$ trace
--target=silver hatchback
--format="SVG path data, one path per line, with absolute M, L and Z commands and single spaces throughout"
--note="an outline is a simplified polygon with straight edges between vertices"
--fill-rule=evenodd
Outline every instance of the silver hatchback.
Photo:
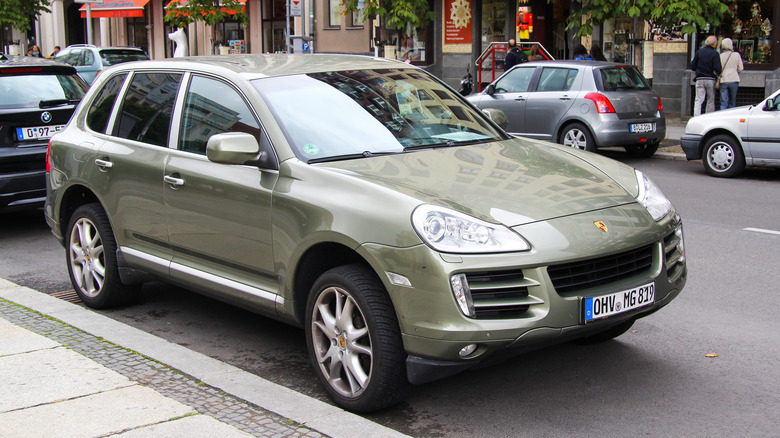
M 601 147 L 623 147 L 630 155 L 647 158 L 653 155 L 666 134 L 665 118 L 661 100 L 635 66 L 599 61 L 541 61 L 519 64 L 491 83 L 483 92 L 466 97 L 480 109 L 497 109 L 505 114 L 508 122 L 507 131 L 519 136 L 552 141 L 584 150 L 595 151 Z

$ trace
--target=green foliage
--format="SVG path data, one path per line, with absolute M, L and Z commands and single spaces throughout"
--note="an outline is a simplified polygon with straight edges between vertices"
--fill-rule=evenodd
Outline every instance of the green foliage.
M 232 17 L 242 21 L 246 27 L 249 23 L 249 17 L 239 0 L 173 0 L 165 9 L 165 21 L 175 27 L 184 28 L 190 23 L 197 21 L 202 21 L 207 25 L 212 26 L 224 21 L 227 17 Z
M 409 27 L 420 27 L 431 21 L 435 18 L 435 14 L 431 11 L 428 0 L 363 0 L 363 17 L 366 18 L 374 16 L 387 16 L 387 24 L 388 28 L 403 31 Z M 346 13 L 351 12 L 358 13 L 358 0 L 343 0 L 342 5 Z
M 21 32 L 27 32 L 31 27 L 31 20 L 40 15 L 41 12 L 51 12 L 47 7 L 51 4 L 51 0 L 0 0 L 0 26 L 10 25 Z
M 708 23 L 712 28 L 719 26 L 724 15 L 728 10 L 728 6 L 736 0 L 572 0 L 573 10 L 575 4 L 581 4 L 581 9 L 572 12 L 567 21 L 567 30 L 579 27 L 577 36 L 591 35 L 593 31 L 593 24 L 601 24 L 604 20 L 627 16 L 633 18 L 639 18 L 646 21 L 652 20 L 657 27 L 669 29 L 680 25 L 682 34 L 690 34 L 705 29 Z M 549 4 L 556 0 L 548 0 Z

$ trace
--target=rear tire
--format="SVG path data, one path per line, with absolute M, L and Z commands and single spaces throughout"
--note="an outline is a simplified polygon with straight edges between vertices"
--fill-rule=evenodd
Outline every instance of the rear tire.
M 565 128 L 561 134 L 559 139 L 559 143 L 577 149 L 593 152 L 597 152 L 597 147 L 591 134 L 587 127 L 579 123 L 573 123 Z
M 382 284 L 371 271 L 360 265 L 349 265 L 334 268 L 326 272 L 315 282 L 308 300 L 306 318 L 306 339 L 311 363 L 317 376 L 327 392 L 337 405 L 354 412 L 369 412 L 396 404 L 404 398 L 409 386 L 405 370 L 406 355 L 401 340 L 400 330 L 392 304 Z
M 633 157 L 640 158 L 649 158 L 653 156 L 659 147 L 659 143 L 645 143 L 647 144 L 631 145 L 623 146 L 627 153 Z
M 121 305 L 131 301 L 136 295 L 138 288 L 123 285 L 120 280 L 116 256 L 117 245 L 107 216 L 99 204 L 93 203 L 77 208 L 70 220 L 65 237 L 66 255 L 68 271 L 73 287 L 80 298 L 87 306 L 100 309 Z
M 729 135 L 722 134 L 712 137 L 706 144 L 702 156 L 702 160 L 706 171 L 709 175 L 717 177 L 734 177 L 740 174 L 745 168 L 745 160 L 741 145 L 736 139 Z

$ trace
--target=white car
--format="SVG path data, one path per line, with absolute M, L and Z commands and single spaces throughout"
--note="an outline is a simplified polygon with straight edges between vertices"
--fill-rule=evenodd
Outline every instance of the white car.
M 740 174 L 746 166 L 780 167 L 780 94 L 780 89 L 758 104 L 713 112 L 691 118 L 686 125 L 685 133 L 681 138 L 681 145 L 688 160 L 702 159 L 707 174 L 718 177 L 734 177 Z

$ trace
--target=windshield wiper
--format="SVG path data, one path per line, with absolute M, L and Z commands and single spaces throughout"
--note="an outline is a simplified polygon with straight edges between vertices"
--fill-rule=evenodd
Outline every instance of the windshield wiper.
M 374 157 L 375 156 L 390 155 L 404 153 L 404 151 L 385 151 L 377 152 L 369 151 L 365 151 L 361 153 L 346 154 L 330 156 L 317 158 L 313 158 L 307 161 L 308 164 L 346 160 Z
M 72 104 L 78 104 L 80 101 L 80 99 L 53 99 L 49 100 L 41 100 L 39 103 L 39 108 L 47 108 L 65 105 Z

